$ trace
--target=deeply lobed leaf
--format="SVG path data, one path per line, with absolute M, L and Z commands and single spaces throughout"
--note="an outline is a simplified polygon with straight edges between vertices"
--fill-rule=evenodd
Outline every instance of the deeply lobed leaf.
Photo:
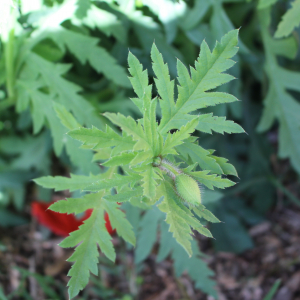
M 106 231 L 103 219 L 103 212 L 108 213 L 112 226 L 125 241 L 135 245 L 135 239 L 131 225 L 124 217 L 124 213 L 118 207 L 118 203 L 129 201 L 133 206 L 148 207 L 159 200 L 158 208 L 165 216 L 166 223 L 170 225 L 169 230 L 177 241 L 191 257 L 192 253 L 192 235 L 194 230 L 208 237 L 212 237 L 210 231 L 199 222 L 198 217 L 211 222 L 220 221 L 200 203 L 202 198 L 198 183 L 202 183 L 210 189 L 230 187 L 236 183 L 217 175 L 237 175 L 235 168 L 224 159 L 213 155 L 214 150 L 205 150 L 196 142 L 197 138 L 191 136 L 196 129 L 210 134 L 212 130 L 222 133 L 244 132 L 240 126 L 222 117 L 215 117 L 211 114 L 193 115 L 189 113 L 207 106 L 237 101 L 232 95 L 211 90 L 233 79 L 233 76 L 223 73 L 235 63 L 231 59 L 236 53 L 237 37 L 238 31 L 231 31 L 223 37 L 211 53 L 206 43 L 202 43 L 200 55 L 194 67 L 190 69 L 191 75 L 182 63 L 178 60 L 178 98 L 175 102 L 174 81 L 170 77 L 168 68 L 156 46 L 152 46 L 151 55 L 155 77 L 155 82 L 159 96 L 152 98 L 152 87 L 149 83 L 147 72 L 131 52 L 128 57 L 130 80 L 137 97 L 132 100 L 142 114 L 142 118 L 136 121 L 119 113 L 104 113 L 106 118 L 121 129 L 121 135 L 107 125 L 105 130 L 84 128 L 79 125 L 70 113 L 65 113 L 59 105 L 55 107 L 57 114 L 65 126 L 69 129 L 68 136 L 82 142 L 81 148 L 97 151 L 94 159 L 102 161 L 103 174 L 89 176 L 71 175 L 71 178 L 55 177 L 43 177 L 36 180 L 40 185 L 58 190 L 83 190 L 90 193 L 78 199 L 72 198 L 53 204 L 50 209 L 65 213 L 80 213 L 87 209 L 93 209 L 92 215 L 81 227 L 62 242 L 63 247 L 77 247 L 70 260 L 75 262 L 69 273 L 71 277 L 69 293 L 72 298 L 87 284 L 90 272 L 97 274 L 98 246 L 103 253 L 112 260 L 116 259 L 110 236 Z M 73 54 L 82 57 L 82 63 L 91 59 L 91 53 L 81 54 L 82 49 L 75 49 Z M 162 115 L 158 126 L 157 113 L 157 103 L 160 104 Z M 80 107 L 75 99 L 74 115 L 79 114 Z M 43 122 L 45 115 L 36 119 L 36 127 Z M 66 90 L 58 88 L 57 93 L 63 96 Z M 156 235 L 152 233 L 152 239 L 147 240 L 147 244 L 151 244 Z M 186 207 L 187 203 L 195 203 L 197 207 Z M 44 80 L 50 80 L 50 74 L 44 74 Z M 189 166 L 181 170 L 181 163 L 185 163 Z M 61 46 L 71 44 L 72 40 L 60 44 Z M 66 70 L 61 66 L 61 75 Z M 198 189 L 196 193 L 188 189 Z M 203 171 L 198 171 L 198 165 Z M 120 173 L 116 167 L 121 167 Z M 192 198 L 197 194 L 197 200 Z M 62 83 L 60 78 L 57 83 Z
M 171 129 L 178 128 L 186 123 L 188 117 L 186 114 L 201 108 L 211 105 L 215 105 L 221 103 L 229 103 L 237 100 L 235 97 L 229 94 L 218 92 L 206 92 L 232 80 L 233 76 L 222 73 L 233 66 L 234 62 L 230 60 L 236 53 L 238 49 L 236 46 L 238 41 L 238 30 L 233 30 L 224 36 L 219 44 L 218 41 L 212 53 L 205 41 L 202 42 L 201 47 L 201 51 L 198 59 L 195 64 L 195 68 L 190 68 L 191 76 L 183 64 L 179 60 L 177 65 L 178 73 L 178 80 L 180 84 L 178 87 L 178 99 L 174 111 L 166 116 L 163 123 L 161 121 L 159 128 L 160 132 L 164 133 Z

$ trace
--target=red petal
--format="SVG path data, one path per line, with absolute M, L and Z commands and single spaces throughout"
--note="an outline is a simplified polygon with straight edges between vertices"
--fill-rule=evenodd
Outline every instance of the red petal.
M 77 230 L 79 226 L 83 224 L 83 221 L 87 220 L 91 216 L 93 209 L 88 209 L 82 218 L 78 219 L 72 214 L 63 214 L 48 210 L 49 206 L 57 201 L 54 201 L 49 203 L 34 201 L 31 205 L 31 212 L 32 216 L 36 217 L 39 223 L 43 225 L 49 229 L 54 233 L 61 236 L 68 236 L 70 232 Z M 105 225 L 108 232 L 111 235 L 115 234 L 116 230 L 112 229 L 112 227 L 109 219 L 109 215 L 105 212 L 104 218 L 105 220 Z
M 116 230 L 114 228 L 113 230 L 110 222 L 109 216 L 106 211 L 104 215 L 106 230 L 107 228 L 108 233 L 111 235 L 115 234 Z
M 92 209 L 87 210 L 82 218 L 78 220 L 73 214 L 63 214 L 59 213 L 49 210 L 47 210 L 50 205 L 55 202 L 46 203 L 34 201 L 31 205 L 31 214 L 36 217 L 39 222 L 46 227 L 56 234 L 62 236 L 68 236 L 70 232 L 77 230 L 79 226 L 83 224 L 83 221 L 89 218 L 92 212 Z

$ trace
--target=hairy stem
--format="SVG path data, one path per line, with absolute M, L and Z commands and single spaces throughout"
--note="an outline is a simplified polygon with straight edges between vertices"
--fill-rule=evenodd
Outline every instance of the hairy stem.
M 172 163 L 165 159 L 164 158 L 161 162 L 161 165 L 158 166 L 159 169 L 166 172 L 172 179 L 176 179 L 174 178 L 183 172 L 178 168 L 172 164 Z

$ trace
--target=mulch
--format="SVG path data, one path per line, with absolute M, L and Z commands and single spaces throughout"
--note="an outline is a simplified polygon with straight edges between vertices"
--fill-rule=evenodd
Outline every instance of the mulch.
M 220 300 L 260 300 L 264 297 L 277 279 L 281 279 L 281 284 L 274 300 L 300 300 L 300 208 L 290 206 L 276 209 L 268 216 L 268 220 L 249 229 L 250 234 L 254 241 L 256 247 L 239 255 L 223 252 L 215 253 L 210 243 L 204 238 L 199 238 L 199 245 L 202 251 L 208 255 L 207 261 L 216 274 L 217 288 Z M 15 266 L 43 275 L 48 275 L 65 286 L 68 280 L 67 274 L 70 264 L 65 260 L 72 254 L 72 249 L 62 249 L 57 244 L 63 239 L 52 235 L 45 239 L 45 235 L 36 221 L 32 220 L 31 224 L 9 229 L 1 230 L 0 235 L 3 251 L 0 252 L 0 282 L 7 295 L 19 287 L 21 276 L 20 272 Z M 174 276 L 171 259 L 159 263 L 155 263 L 155 255 L 151 254 L 140 274 L 136 274 L 136 270 L 130 270 L 130 276 L 126 270 L 114 275 L 101 270 L 102 285 L 117 290 L 122 293 L 136 294 L 135 299 L 142 300 L 214 300 L 194 288 L 193 284 L 187 274 L 178 279 Z M 34 278 L 30 277 L 25 282 L 27 291 L 33 299 L 41 300 L 46 299 L 42 289 Z M 133 265 L 132 252 L 123 250 L 125 258 L 117 260 L 117 264 L 125 263 L 129 270 Z M 140 286 L 134 284 L 129 280 L 131 276 L 141 279 Z M 94 296 L 93 289 L 89 289 L 89 299 L 102 299 Z M 122 248 L 122 243 L 115 237 L 114 242 L 118 248 Z M 22 299 L 17 296 L 12 300 Z M 68 299 L 66 295 L 61 299 Z

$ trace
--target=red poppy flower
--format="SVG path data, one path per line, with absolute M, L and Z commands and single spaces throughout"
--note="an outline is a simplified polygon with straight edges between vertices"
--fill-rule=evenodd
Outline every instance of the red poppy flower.
M 48 203 L 35 201 L 31 205 L 31 214 L 37 219 L 39 223 L 43 225 L 49 229 L 54 233 L 61 236 L 68 236 L 70 232 L 77 230 L 79 226 L 83 224 L 83 222 L 91 216 L 92 209 L 88 209 L 80 219 L 75 218 L 74 214 L 63 214 L 48 210 L 48 207 L 56 201 Z M 104 218 L 106 223 L 105 224 L 107 230 L 110 235 L 114 234 L 116 230 L 113 230 L 110 222 L 108 214 L 105 212 Z

